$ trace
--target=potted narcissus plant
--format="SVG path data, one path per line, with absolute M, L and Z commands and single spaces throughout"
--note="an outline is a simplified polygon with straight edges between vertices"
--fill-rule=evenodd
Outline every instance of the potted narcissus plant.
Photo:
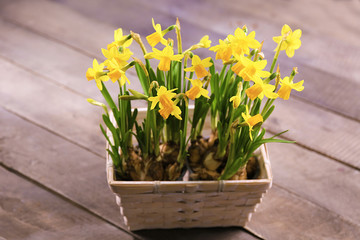
M 94 79 L 107 104 L 88 98 L 88 102 L 104 108 L 103 123 L 99 125 L 107 143 L 107 177 L 110 188 L 115 193 L 122 217 L 130 229 L 227 226 L 244 226 L 265 192 L 270 188 L 272 180 L 271 170 L 265 143 L 274 142 L 289 142 L 277 138 L 281 133 L 266 139 L 263 124 L 273 111 L 275 99 L 280 98 L 287 100 L 292 90 L 303 91 L 302 81 L 294 84 L 294 78 L 297 72 L 295 67 L 288 77 L 281 79 L 279 67 L 274 72 L 279 54 L 283 49 L 290 58 L 300 46 L 301 30 L 292 31 L 288 25 L 283 26 L 280 37 L 273 37 L 277 45 L 270 69 L 266 70 L 267 62 L 261 50 L 263 43 L 259 43 L 255 38 L 255 32 L 249 32 L 246 27 L 236 29 L 234 35 L 229 35 L 217 45 L 212 47 L 207 34 L 196 44 L 183 48 L 179 21 L 164 29 L 152 20 L 154 32 L 145 38 L 152 49 L 148 51 L 139 34 L 132 32 L 124 36 L 122 29 L 115 30 L 114 41 L 101 50 L 106 60 L 100 63 L 94 58 L 92 68 L 87 69 L 86 76 L 89 81 Z M 216 53 L 215 60 L 222 60 L 222 71 L 217 72 L 212 57 L 202 57 L 196 53 L 199 48 L 208 49 Z M 119 94 L 115 97 L 111 96 L 105 84 L 108 80 L 119 85 Z M 144 112 L 132 107 L 132 102 L 137 100 L 146 103 L 147 107 Z M 143 55 L 135 57 L 130 49 L 133 43 L 140 45 Z M 129 88 L 129 84 L 134 81 L 140 81 L 142 90 Z M 212 130 L 210 136 L 202 136 L 205 125 Z M 128 69 L 135 68 L 136 75 L 130 76 Z M 169 38 L 174 31 L 174 40 Z
M 303 81 L 294 84 L 294 78 L 297 73 L 297 68 L 292 69 L 290 75 L 281 79 L 279 67 L 274 71 L 280 51 L 285 50 L 288 57 L 293 57 L 294 51 L 300 47 L 301 30 L 292 31 L 288 25 L 284 25 L 280 36 L 273 38 L 277 45 L 269 72 L 265 70 L 267 63 L 261 50 L 263 44 L 256 40 L 254 31 L 249 33 L 246 27 L 236 29 L 234 35 L 229 35 L 223 40 L 219 40 L 219 45 L 211 47 L 210 51 L 216 52 L 216 60 L 222 60 L 222 69 L 220 73 L 216 72 L 214 66 L 210 67 L 208 73 L 205 77 L 209 79 L 211 90 L 214 97 L 209 99 L 201 98 L 195 100 L 195 107 L 191 129 L 191 145 L 189 149 L 189 160 L 192 171 L 192 178 L 203 180 L 230 179 L 234 180 L 247 179 L 249 175 L 252 179 L 256 174 L 257 162 L 253 154 L 261 145 L 271 142 L 289 142 L 275 138 L 283 133 L 265 139 L 265 129 L 261 127 L 275 108 L 274 101 L 278 98 L 288 100 L 292 90 L 303 91 Z M 205 140 L 202 135 L 202 131 L 206 115 L 210 109 L 211 119 L 211 136 Z M 200 75 L 205 75 L 199 71 L 195 72 Z

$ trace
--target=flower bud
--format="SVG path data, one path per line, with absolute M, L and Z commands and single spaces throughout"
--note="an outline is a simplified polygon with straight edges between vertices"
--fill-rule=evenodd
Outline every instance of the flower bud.
M 133 57 L 134 61 L 139 64 L 141 68 L 142 68 L 144 72 L 147 77 L 149 76 L 148 72 L 145 66 L 140 59 L 139 59 L 135 57 Z
M 142 50 L 144 55 L 147 53 L 145 46 L 142 41 L 140 35 L 137 33 L 135 33 L 131 31 L 130 30 L 131 36 L 140 46 Z
M 88 98 L 87 101 L 91 104 L 102 107 L 108 116 L 108 110 L 105 104 L 102 103 L 90 98 Z

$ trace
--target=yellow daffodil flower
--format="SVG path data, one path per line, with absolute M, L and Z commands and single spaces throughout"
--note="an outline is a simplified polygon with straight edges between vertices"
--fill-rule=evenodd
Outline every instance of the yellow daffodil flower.
M 301 42 L 300 38 L 302 34 L 302 30 L 298 29 L 293 32 L 292 31 L 290 27 L 286 24 L 282 27 L 281 34 L 281 36 L 273 37 L 274 41 L 279 44 L 281 42 L 280 41 L 284 39 L 284 40 L 281 45 L 280 50 L 280 51 L 285 50 L 288 57 L 293 57 L 294 55 L 295 50 L 300 48 L 301 44 Z M 279 47 L 279 45 L 278 45 L 275 51 L 277 51 Z
M 250 34 L 246 35 L 244 31 L 240 28 L 236 28 L 234 35 L 229 35 L 228 38 L 231 43 L 232 49 L 233 47 L 233 52 L 239 55 L 243 54 L 247 54 L 247 56 L 250 52 L 249 48 L 251 48 L 255 49 L 260 47 L 261 45 L 255 38 L 255 31 L 252 31 Z
M 185 93 L 185 94 L 189 99 L 196 100 L 194 99 L 201 97 L 199 96 L 203 96 L 207 98 L 211 98 L 208 95 L 209 91 L 203 88 L 202 89 L 203 84 L 201 80 L 199 79 L 191 79 L 187 78 L 192 84 L 192 88 Z
M 182 120 L 181 115 L 180 117 L 181 111 L 179 107 L 175 105 L 175 103 L 171 101 L 172 103 L 173 104 L 166 107 L 160 108 L 159 112 L 161 116 L 165 119 L 167 119 L 170 114 L 177 118 L 177 119 Z
M 107 58 L 104 63 L 107 67 L 109 65 L 108 61 L 115 59 L 121 67 L 127 64 L 127 62 L 130 58 L 133 53 L 127 48 L 124 48 L 122 53 L 120 53 L 117 47 L 113 47 L 108 50 L 104 49 L 101 49 L 104 56 Z
M 201 38 L 200 42 L 196 44 L 191 46 L 190 48 L 185 51 L 185 53 L 191 51 L 192 51 L 196 49 L 203 48 L 209 48 L 211 45 L 211 40 L 209 40 L 209 36 L 207 35 L 205 35 L 205 36 Z
M 181 120 L 180 116 L 181 112 L 180 108 L 176 106 L 174 102 L 171 99 L 177 94 L 172 92 L 176 90 L 177 89 L 167 90 L 165 86 L 161 86 L 158 90 L 157 92 L 157 96 L 153 97 L 149 97 L 148 100 L 152 102 L 151 109 L 151 110 L 155 108 L 155 107 L 159 102 L 159 108 L 160 108 L 159 112 L 161 116 L 165 119 L 167 119 L 170 114 Z
M 255 125 L 261 122 L 263 122 L 263 118 L 261 114 L 258 114 L 254 116 L 252 116 L 249 114 L 249 110 L 247 104 L 246 106 L 246 113 L 243 113 L 241 114 L 245 122 L 249 127 L 249 135 L 251 140 L 253 140 L 252 134 L 252 130 Z
M 232 55 L 232 48 L 230 42 L 229 42 L 226 40 L 222 41 L 224 40 L 219 39 L 219 45 L 214 46 L 209 49 L 211 51 L 212 51 L 216 52 L 216 60 L 220 59 L 224 61 L 223 62 L 229 61 Z
M 148 100 L 152 102 L 151 109 L 151 110 L 154 109 L 158 102 L 160 102 L 159 105 L 160 108 L 164 107 L 171 105 L 171 100 L 174 96 L 175 98 L 176 93 L 172 93 L 177 89 L 167 90 L 167 88 L 163 86 L 161 86 L 157 91 L 157 96 L 153 97 L 149 97 Z
M 114 42 L 111 43 L 107 45 L 108 50 L 114 47 L 119 48 L 121 46 L 125 47 L 129 47 L 130 46 L 132 42 L 132 38 L 128 39 L 127 40 L 127 36 L 123 36 L 123 32 L 121 28 L 120 28 L 114 31 Z
M 204 68 L 214 65 L 210 62 L 211 58 L 211 57 L 206 58 L 202 60 L 201 60 L 199 56 L 195 55 L 194 55 L 192 59 L 192 67 L 185 68 L 184 71 L 189 72 L 187 71 L 194 72 L 194 70 L 198 78 L 202 78 L 208 75 L 208 71 Z
M 96 82 L 96 84 L 100 91 L 102 90 L 102 84 L 101 82 L 110 80 L 109 79 L 109 77 L 103 71 L 104 67 L 104 63 L 98 64 L 97 60 L 95 58 L 93 61 L 93 68 L 88 68 L 86 75 L 87 80 L 89 81 L 94 79 Z
M 270 99 L 274 99 L 278 97 L 278 94 L 274 93 L 273 91 L 275 90 L 275 86 L 265 83 L 260 79 L 261 80 L 255 80 L 254 82 L 255 84 L 251 87 L 249 88 L 245 91 L 248 97 L 252 100 L 256 99 L 258 97 L 262 100 L 265 94 L 266 97 Z
M 113 82 L 116 82 L 118 79 L 120 82 L 120 84 L 122 87 L 125 83 L 126 81 L 129 85 L 130 83 L 128 79 L 125 74 L 125 70 L 124 72 L 122 69 L 123 66 L 119 65 L 119 63 L 114 59 L 108 61 L 108 68 L 109 72 L 108 75 Z
M 253 81 L 257 80 L 261 80 L 261 78 L 265 78 L 270 76 L 270 72 L 261 70 L 264 69 L 267 63 L 267 60 L 261 60 L 254 62 L 251 60 L 247 58 L 242 55 L 238 56 L 239 55 L 235 55 L 235 56 L 238 61 L 231 69 L 233 71 L 239 76 L 243 78 L 244 81 L 248 81 L 253 80 Z
M 240 96 L 236 95 L 238 96 L 234 96 L 230 98 L 230 102 L 234 103 L 233 104 L 233 108 L 235 109 L 239 107 L 238 106 L 240 105 L 241 100 Z
M 208 35 L 204 35 L 206 36 L 202 37 L 199 43 L 199 45 L 203 48 L 209 48 L 211 46 L 211 42 L 213 41 L 209 40 L 209 36 Z
M 285 100 L 288 100 L 290 96 L 291 90 L 293 89 L 300 92 L 301 90 L 302 92 L 304 88 L 303 84 L 304 80 L 301 81 L 297 83 L 293 83 L 293 80 L 291 80 L 291 82 L 289 77 L 285 77 L 284 79 L 280 80 L 280 83 L 281 87 L 278 92 L 279 97 Z
M 161 26 L 160 24 L 156 24 L 156 26 L 153 18 L 152 19 L 152 23 L 153 27 L 155 30 L 155 32 L 147 36 L 146 38 L 150 46 L 153 47 L 159 43 L 160 42 L 164 45 L 166 46 L 167 44 L 167 40 L 163 38 L 164 34 L 162 32 Z
M 180 61 L 183 57 L 183 55 L 181 54 L 174 55 L 174 52 L 171 46 L 167 46 L 161 51 L 155 48 L 153 48 L 153 52 L 149 53 L 144 56 L 146 58 L 144 59 L 149 59 L 154 58 L 160 60 L 160 62 L 158 66 L 159 70 L 165 71 L 169 71 L 170 69 L 170 65 L 172 60 L 175 61 Z

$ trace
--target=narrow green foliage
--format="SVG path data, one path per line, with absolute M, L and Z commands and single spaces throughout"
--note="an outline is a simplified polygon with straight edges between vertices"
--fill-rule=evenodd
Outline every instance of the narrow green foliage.
M 195 55 L 198 48 L 210 48 L 211 42 L 206 35 L 200 41 L 183 51 L 179 20 L 175 24 L 163 29 L 161 39 L 154 37 L 146 38 L 152 48 L 152 52 L 148 52 L 139 34 L 133 32 L 126 36 L 122 36 L 121 28 L 115 31 L 115 41 L 109 44 L 107 50 L 102 51 L 107 60 L 101 63 L 93 59 L 93 68 L 89 68 L 85 75 L 88 80 L 95 80 L 107 104 L 88 98 L 89 103 L 102 107 L 105 113 L 101 116 L 105 125 L 100 125 L 100 129 L 109 145 L 107 151 L 112 160 L 118 174 L 123 176 L 126 165 L 131 162 L 134 151 L 145 163 L 140 166 L 151 166 L 148 161 L 161 161 L 169 156 L 176 157 L 177 163 L 172 166 L 165 164 L 172 161 L 167 159 L 161 164 L 166 169 L 182 167 L 188 154 L 187 149 L 189 141 L 197 144 L 201 143 L 205 151 L 210 150 L 215 161 L 226 161 L 215 174 L 222 172 L 220 179 L 229 179 L 248 163 L 249 159 L 262 144 L 273 142 L 292 143 L 278 138 L 283 132 L 266 139 L 263 124 L 275 109 L 274 102 L 277 97 L 288 99 L 291 90 L 302 91 L 302 83 L 293 83 L 294 78 L 297 73 L 297 68 L 293 69 L 290 76 L 280 79 L 280 67 L 274 72 L 280 52 L 285 48 L 290 58 L 301 44 L 299 30 L 292 32 L 289 26 L 284 25 L 281 36 L 273 38 L 278 45 L 269 71 L 264 70 L 267 62 L 263 60 L 262 45 L 246 27 L 238 28 L 233 35 L 229 35 L 226 39 L 219 41 L 219 45 L 213 46 L 208 50 L 216 52 L 216 59 L 222 60 L 223 65 L 220 72 L 216 71 L 213 59 Z M 143 92 L 127 89 L 127 82 L 131 82 L 124 73 L 132 67 L 134 67 Z M 147 106 L 146 117 L 141 122 L 138 118 L 138 109 L 132 109 L 131 103 L 136 100 L 144 101 Z M 139 45 L 144 55 L 142 60 L 133 56 L 131 61 L 130 38 Z M 210 112 L 212 136 L 209 140 L 201 139 L 207 116 Z M 114 100 L 105 86 L 105 82 L 116 82 L 119 86 L 119 93 Z M 176 41 L 164 36 L 175 29 Z M 189 104 L 194 104 L 194 113 L 189 118 Z M 149 59 L 161 62 L 155 67 L 151 65 Z M 156 48 L 160 41 L 165 46 L 160 50 Z M 188 136 L 188 120 L 190 124 L 190 136 Z M 141 175 L 149 170 L 142 170 Z M 160 145 L 163 150 L 166 154 L 161 152 Z M 133 138 L 138 143 L 133 143 Z M 174 47 L 176 43 L 177 53 Z
M 149 87 L 150 87 L 150 83 L 144 71 L 141 66 L 137 63 L 135 65 L 136 72 L 145 95 L 148 95 Z

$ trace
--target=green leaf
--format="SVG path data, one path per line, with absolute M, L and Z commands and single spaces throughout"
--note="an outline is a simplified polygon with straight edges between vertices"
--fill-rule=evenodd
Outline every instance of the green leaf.
M 274 110 L 275 109 L 275 105 L 274 105 L 270 107 L 268 111 L 264 114 L 263 119 L 264 123 L 266 120 L 271 114 Z
M 245 159 L 242 157 L 241 157 L 234 160 L 230 167 L 226 168 L 224 172 L 220 177 L 221 180 L 226 180 L 230 178 L 234 175 L 236 174 L 236 173 L 240 168 L 241 167 L 245 165 L 247 161 L 247 159 Z
M 269 139 L 263 139 L 252 143 L 251 146 L 248 151 L 249 153 L 250 154 L 251 154 L 258 148 L 263 144 L 266 143 L 276 142 L 277 143 L 295 143 L 294 141 L 290 141 L 279 139 L 267 138 Z
M 102 117 L 103 115 L 103 120 L 105 124 L 109 129 L 112 133 L 114 141 L 114 145 L 118 147 L 119 145 L 120 147 L 120 140 L 115 127 L 114 127 L 109 118 L 107 115 L 103 114 Z
M 129 120 L 129 129 L 133 129 L 134 123 L 136 122 L 136 118 L 138 113 L 138 109 L 136 108 L 135 108 L 132 115 L 131 114 L 131 118 Z
M 270 139 L 272 139 L 281 135 L 289 131 L 290 130 L 287 130 L 283 131 L 271 137 Z
M 261 104 L 261 100 L 258 98 L 256 98 L 253 104 L 253 106 L 251 110 L 250 115 L 254 116 L 255 115 L 259 113 Z
M 157 80 L 160 86 L 164 86 L 165 85 L 165 81 L 164 72 L 160 70 L 157 68 Z
M 210 61 L 212 64 L 213 65 L 209 67 L 209 69 L 211 76 L 214 76 L 215 74 L 215 65 L 213 59 L 210 60 Z
M 108 104 L 110 108 L 116 108 L 116 106 L 114 102 L 103 82 L 102 83 L 102 88 L 101 92 L 103 96 Z
M 149 89 L 150 84 L 146 75 L 144 71 L 141 66 L 137 63 L 135 65 L 136 72 L 137 74 L 142 87 L 145 94 L 148 95 Z
M 109 144 L 109 145 L 113 145 L 112 144 L 105 130 L 101 124 L 100 123 L 100 128 L 102 132 L 105 137 L 105 138 Z
M 149 68 L 148 69 L 150 80 L 150 82 L 158 80 L 157 79 L 157 78 L 153 69 L 151 67 Z
M 112 159 L 114 166 L 116 169 L 120 169 L 118 168 L 122 165 L 120 164 L 121 162 L 120 157 L 119 155 L 115 153 L 115 154 L 108 149 L 107 150 L 107 151 Z

